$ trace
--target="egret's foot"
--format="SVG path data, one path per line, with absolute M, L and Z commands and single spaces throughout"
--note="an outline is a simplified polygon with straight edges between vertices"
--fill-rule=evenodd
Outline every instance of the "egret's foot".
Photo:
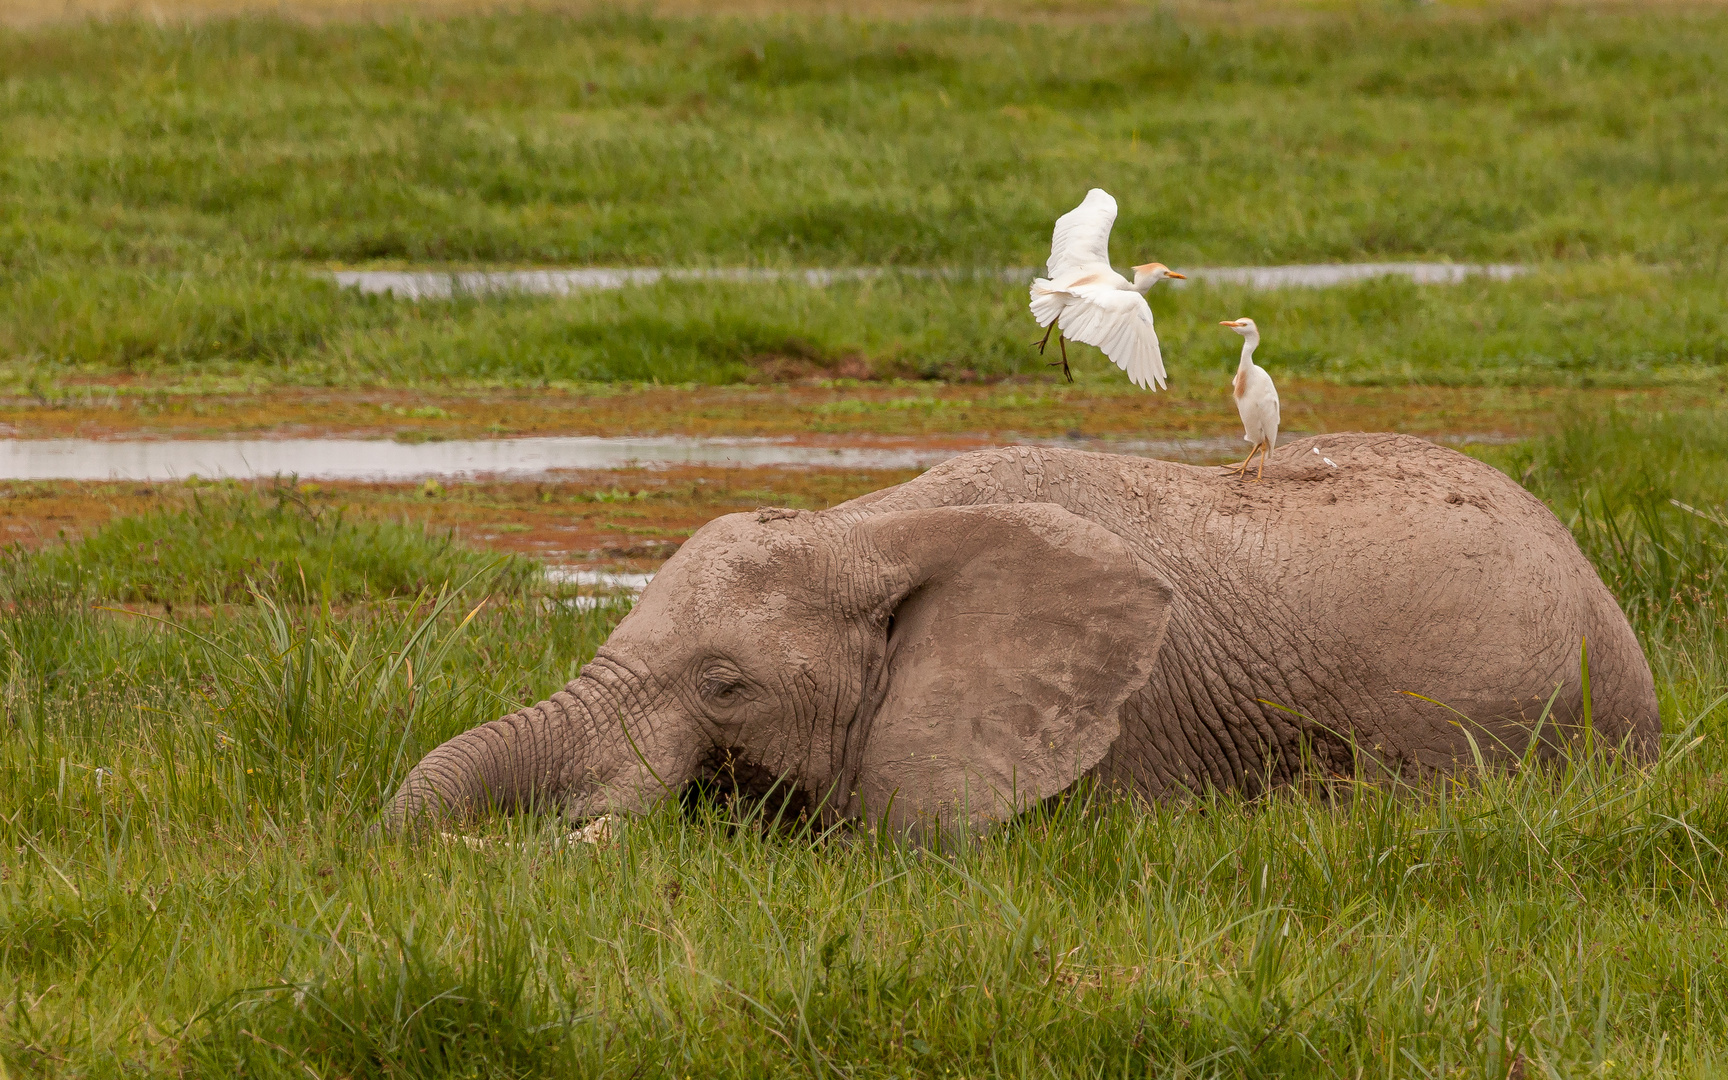
M 1064 359 L 1050 362 L 1047 366 L 1060 366 L 1067 381 L 1070 383 L 1074 382 L 1070 367 L 1065 357 Z
M 1052 322 L 1046 330 L 1046 332 L 1037 344 L 1040 355 L 1044 355 L 1048 340 L 1053 330 L 1055 329 L 1056 323 Z
M 1255 455 L 1261 451 L 1264 444 L 1257 444 L 1251 448 L 1250 453 L 1241 465 L 1237 467 L 1235 475 L 1239 478 L 1245 478 L 1246 470 L 1253 462 Z M 1264 458 L 1262 454 L 1262 470 L 1263 468 Z

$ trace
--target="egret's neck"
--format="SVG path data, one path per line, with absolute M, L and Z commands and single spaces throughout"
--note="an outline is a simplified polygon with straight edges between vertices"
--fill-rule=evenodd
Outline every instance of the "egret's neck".
M 1136 280 L 1129 284 L 1127 288 L 1143 295 L 1147 294 L 1156 282 L 1157 278 L 1149 277 L 1141 278 L 1137 276 Z
M 1258 332 L 1250 332 L 1244 336 L 1244 343 L 1242 348 L 1239 366 L 1239 370 L 1246 370 L 1253 366 L 1253 354 L 1260 340 Z

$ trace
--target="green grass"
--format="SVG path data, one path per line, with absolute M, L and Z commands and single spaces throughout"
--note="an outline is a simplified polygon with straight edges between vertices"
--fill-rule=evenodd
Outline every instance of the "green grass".
M 181 627 L 106 612 L 63 593 L 15 591 L 0 621 L 0 1053 L 9 1075 L 378 1076 L 1487 1076 L 1714 1076 L 1728 1064 L 1728 933 L 1722 918 L 1728 832 L 1725 527 L 1669 503 L 1723 516 L 1728 484 L 1718 469 L 1728 438 L 1720 413 L 1603 417 L 1537 444 L 1486 450 L 1568 518 L 1649 644 L 1668 734 L 1661 763 L 1640 771 L 1598 756 L 1416 792 L 1367 785 L 1341 801 L 1316 790 L 1148 809 L 1073 803 L 942 858 L 847 834 L 763 836 L 734 810 L 706 803 L 629 823 L 616 846 L 555 848 L 556 823 L 500 819 L 482 830 L 492 846 L 398 845 L 366 832 L 388 791 L 427 747 L 569 678 L 623 610 L 554 606 L 506 578 L 344 609 L 302 604 L 299 582 L 268 578 L 251 604 L 184 614 Z M 69 548 L 17 566 L 24 577 L 99 551 Z
M 659 19 L 627 14 L 537 14 L 312 26 L 265 18 L 157 26 L 144 20 L 50 26 L 0 37 L 10 186 L 20 194 L 7 223 L 12 267 L 63 257 L 180 266 L 207 254 L 346 261 L 874 263 L 1028 265 L 1045 254 L 1050 218 L 1096 182 L 1123 196 L 1122 238 L 1157 245 L 1164 261 L 1261 262 L 1414 255 L 1489 258 L 1624 255 L 1655 262 L 1718 261 L 1725 240 L 1720 60 L 1728 18 L 1715 11 L 1608 12 L 1529 9 L 1501 16 L 1369 4 L 1304 24 L 1190 23 L 1166 15 L 1066 25 L 949 18 L 900 23 L 845 19 Z
M 424 528 L 400 522 L 349 522 L 341 509 L 319 508 L 286 483 L 257 491 L 228 483 L 195 490 L 190 505 L 116 519 L 83 539 L 38 555 L 19 550 L 9 551 L 0 578 L 0 587 L 31 602 L 49 594 L 148 604 L 247 602 L 256 592 L 292 596 L 296 601 L 349 603 L 376 598 L 410 597 L 492 571 L 520 589 L 539 573 L 534 563 L 517 557 L 493 558 L 459 545 L 452 535 L 436 536 Z
M 1165 333 L 1184 358 L 1216 349 L 1205 326 L 1251 307 L 1293 368 L 1347 381 L 1669 382 L 1721 376 L 1724 250 L 1728 250 L 1728 121 L 1721 90 L 1728 15 L 1716 9 L 1451 11 L 1440 5 L 1366 4 L 1298 20 L 1187 21 L 1163 12 L 1096 22 L 932 18 L 908 22 L 802 17 L 657 19 L 635 14 L 530 13 L 313 25 L 274 19 L 54 24 L 0 35 L 0 375 L 44 388 L 87 374 L 237 372 L 292 382 L 732 381 L 777 355 L 826 362 L 861 354 L 883 373 L 1004 375 L 1032 370 L 1022 289 L 999 284 L 896 281 L 815 291 L 775 287 L 675 286 L 576 299 L 416 305 L 350 296 L 306 276 L 331 264 L 1034 265 L 1045 256 L 1051 220 L 1095 183 L 1118 194 L 1117 262 L 1156 258 L 1177 266 L 1379 258 L 1515 259 L 1545 268 L 1526 284 L 1419 290 L 1370 285 L 1338 296 L 1205 294 L 1159 301 Z
M 880 377 L 959 379 L 1048 375 L 1022 285 L 980 279 L 937 282 L 904 276 L 814 289 L 798 284 L 670 284 L 557 298 L 520 297 L 413 304 L 343 292 L 331 284 L 279 275 L 254 298 L 173 281 L 137 286 L 121 278 L 22 286 L 0 335 L 23 360 L 0 364 L 0 390 L 52 400 L 85 379 L 118 373 L 168 376 L 190 382 L 325 385 L 566 385 L 603 382 L 720 383 L 758 377 L 771 362 L 809 373 L 855 370 L 854 358 Z M 1728 285 L 1721 278 L 1607 262 L 1554 269 L 1509 283 L 1476 280 L 1454 286 L 1417 286 L 1392 277 L 1338 288 L 1253 293 L 1229 285 L 1154 292 L 1151 298 L 1168 367 L 1174 380 L 1223 381 L 1234 367 L 1240 343 L 1215 324 L 1251 313 L 1267 337 L 1257 359 L 1273 371 L 1346 383 L 1538 386 L 1717 386 L 1728 369 Z M 1078 370 L 1091 383 L 1122 378 L 1096 350 L 1077 345 Z

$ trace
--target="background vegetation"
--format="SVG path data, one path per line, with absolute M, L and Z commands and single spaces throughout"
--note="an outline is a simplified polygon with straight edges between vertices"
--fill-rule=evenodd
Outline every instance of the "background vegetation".
M 1050 217 L 1095 183 L 1121 193 L 1123 239 L 1153 245 L 1169 263 L 1318 261 L 1379 256 L 1508 259 L 1625 255 L 1652 262 L 1719 264 L 1724 239 L 1721 47 L 1728 21 L 1720 12 L 1518 8 L 1503 14 L 1364 4 L 1348 14 L 1292 24 L 1187 24 L 1172 16 L 1061 24 L 949 18 L 902 22 L 837 19 L 665 19 L 608 11 L 308 25 L 265 17 L 160 26 L 143 20 L 44 27 L 7 35 L 0 58 L 6 77 L 7 179 L 27 209 L 7 222 L 13 265 L 66 256 L 193 268 L 200 257 L 231 255 L 267 260 L 815 264 L 1032 265 L 1046 255 Z
M 712 383 L 827 374 L 959 379 L 1048 373 L 1020 286 L 984 279 L 945 281 L 896 277 L 815 289 L 792 283 L 678 283 L 564 297 L 488 298 L 414 304 L 347 293 L 331 284 L 303 278 L 276 279 L 257 310 L 234 309 L 257 298 L 199 294 L 191 285 L 115 285 L 75 306 L 42 283 L 11 306 L 16 354 L 36 359 L 0 367 L 0 385 L 24 394 L 113 373 L 325 385 L 567 385 L 594 382 Z M 1728 291 L 1720 280 L 1617 262 L 1560 268 L 1509 283 L 1480 280 L 1454 286 L 1419 286 L 1391 277 L 1345 287 L 1250 293 L 1238 286 L 1156 291 L 1151 299 L 1173 379 L 1190 384 L 1226 380 L 1240 346 L 1216 321 L 1252 311 L 1268 338 L 1258 358 L 1275 372 L 1350 383 L 1545 386 L 1719 386 L 1728 367 Z M 1091 386 L 1121 381 L 1121 375 L 1096 350 L 1074 347 L 1080 378 Z
M 1719 7 L 1531 7 L 1458 11 L 1439 5 L 1371 3 L 1289 20 L 1145 13 L 1105 19 L 666 17 L 589 10 L 315 24 L 256 17 L 188 23 L 76 22 L 0 32 L 0 358 L 14 383 L 203 365 L 298 381 L 739 380 L 789 357 L 831 367 L 854 355 L 881 373 L 953 376 L 1034 372 L 1021 284 L 914 279 L 818 290 L 772 286 L 673 286 L 567 300 L 412 304 L 351 296 L 309 275 L 335 265 L 865 265 L 993 271 L 1042 261 L 1052 220 L 1096 183 L 1120 197 L 1116 258 L 1186 265 L 1412 258 L 1532 262 L 1539 275 L 1514 287 L 1411 290 L 1371 285 L 1332 296 L 1157 295 L 1177 372 L 1202 370 L 1214 321 L 1251 308 L 1294 370 L 1349 381 L 1655 382 L 1720 377 L 1722 362 L 1728 111 L 1722 96 L 1728 17 Z

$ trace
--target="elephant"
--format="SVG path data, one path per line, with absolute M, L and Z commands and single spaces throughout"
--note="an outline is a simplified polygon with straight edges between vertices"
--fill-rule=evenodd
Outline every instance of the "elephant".
M 433 750 L 407 775 L 385 817 L 395 826 L 473 818 L 488 810 L 560 810 L 573 821 L 645 810 L 694 781 L 723 774 L 743 789 L 794 791 L 811 814 L 917 836 L 982 833 L 1085 779 L 1145 801 L 1231 790 L 1252 796 L 1311 775 L 1431 778 L 1483 760 L 1503 766 L 1557 754 L 1588 725 L 1597 743 L 1645 761 L 1655 755 L 1661 726 L 1651 671 L 1629 622 L 1567 530 L 1543 504 L 1498 470 L 1458 452 L 1407 435 L 1350 433 L 1300 439 L 1276 451 L 1259 485 L 1209 467 L 1052 447 L 1016 446 L 962 454 L 912 480 L 821 511 L 770 509 L 721 516 L 702 527 L 667 561 L 580 675 L 547 700 L 461 734 Z

